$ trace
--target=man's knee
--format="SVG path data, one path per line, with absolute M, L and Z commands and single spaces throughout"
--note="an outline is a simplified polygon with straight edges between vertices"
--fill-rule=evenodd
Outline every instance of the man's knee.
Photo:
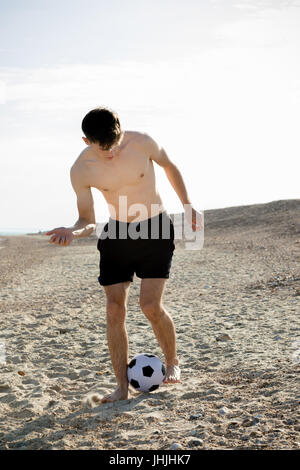
M 109 300 L 108 299 L 106 308 L 107 316 L 107 320 L 112 323 L 122 323 L 125 321 L 126 313 L 126 306 L 123 302 L 116 300 Z
M 163 306 L 160 302 L 152 301 L 145 302 L 141 301 L 140 303 L 141 309 L 147 318 L 152 321 L 156 321 L 160 319 L 164 314 L 164 311 Z

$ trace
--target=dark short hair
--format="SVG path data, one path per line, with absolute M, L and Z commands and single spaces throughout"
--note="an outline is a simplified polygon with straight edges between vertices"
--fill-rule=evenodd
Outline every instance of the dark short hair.
M 118 116 L 115 112 L 107 108 L 102 107 L 98 107 L 90 111 L 84 118 L 82 122 L 82 130 L 91 143 L 99 143 L 104 150 L 109 150 L 111 147 L 119 142 L 123 134 Z

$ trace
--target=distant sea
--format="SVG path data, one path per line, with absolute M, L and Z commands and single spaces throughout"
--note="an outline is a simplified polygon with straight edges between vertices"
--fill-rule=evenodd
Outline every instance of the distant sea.
M 38 233 L 40 229 L 34 228 L 0 228 L 0 236 L 11 236 L 24 235 L 30 233 Z

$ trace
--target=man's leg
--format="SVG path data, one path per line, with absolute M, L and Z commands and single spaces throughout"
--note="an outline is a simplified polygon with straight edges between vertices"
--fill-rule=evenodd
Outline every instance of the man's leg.
M 101 401 L 104 403 L 128 398 L 128 384 L 127 375 L 128 353 L 128 340 L 125 323 L 127 300 L 130 285 L 130 281 L 106 286 L 104 286 L 107 299 L 106 314 L 107 312 L 107 339 L 111 357 L 112 364 L 116 377 L 118 388 L 111 394 L 104 397 Z
M 147 278 L 141 280 L 140 301 L 140 305 L 143 312 L 151 323 L 153 330 L 163 352 L 165 357 L 166 367 L 166 374 L 165 383 L 175 383 L 180 381 L 180 374 L 179 363 L 176 351 L 176 338 L 175 327 L 172 319 L 162 304 L 162 298 L 166 280 L 165 278 Z

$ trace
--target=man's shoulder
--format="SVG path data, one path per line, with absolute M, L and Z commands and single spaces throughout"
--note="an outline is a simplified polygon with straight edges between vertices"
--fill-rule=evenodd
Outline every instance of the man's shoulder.
M 125 131 L 125 142 L 123 143 L 129 143 L 132 145 L 136 145 L 146 147 L 153 142 L 152 138 L 148 133 L 139 131 Z
M 80 153 L 74 162 L 72 166 L 72 168 L 76 168 L 81 167 L 85 164 L 86 160 L 90 158 L 88 157 L 92 157 L 93 153 L 90 147 L 85 147 Z
M 86 167 L 86 163 L 89 158 L 92 157 L 92 152 L 90 148 L 86 146 L 81 152 L 77 158 L 74 162 L 70 169 L 71 175 L 76 176 L 78 177 L 79 175 L 84 176 L 85 171 Z

